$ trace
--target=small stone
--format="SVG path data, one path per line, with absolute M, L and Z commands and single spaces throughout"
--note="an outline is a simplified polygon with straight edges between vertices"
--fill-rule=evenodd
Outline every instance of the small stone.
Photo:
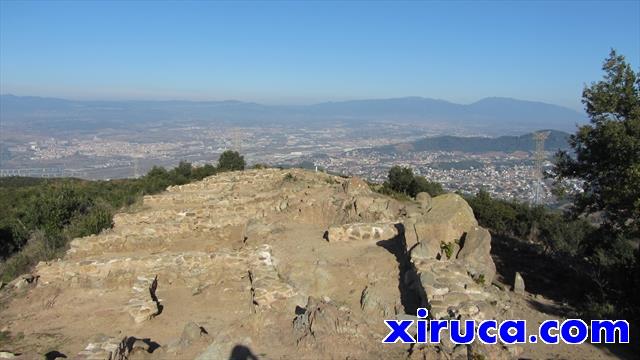
M 136 351 L 145 352 L 149 352 L 150 348 L 149 344 L 141 339 L 135 339 L 135 340 L 131 346 L 131 352 Z
M 18 279 L 18 280 L 14 282 L 13 286 L 17 289 L 21 289 L 26 287 L 30 284 L 29 283 L 26 279 L 22 278 L 23 279 Z
M 190 322 L 185 325 L 181 337 L 181 342 L 188 344 L 200 338 L 205 333 L 202 327 L 193 322 Z
M 513 288 L 513 292 L 517 293 L 518 294 L 524 294 L 525 292 L 525 285 L 524 280 L 519 272 L 515 272 L 515 276 Z
M 522 346 L 515 345 L 511 345 L 506 347 L 508 352 L 515 358 L 517 358 L 522 354 L 523 350 Z
M 466 360 L 468 359 L 467 346 L 463 345 L 459 345 L 454 347 L 452 354 L 452 359 L 457 360 Z

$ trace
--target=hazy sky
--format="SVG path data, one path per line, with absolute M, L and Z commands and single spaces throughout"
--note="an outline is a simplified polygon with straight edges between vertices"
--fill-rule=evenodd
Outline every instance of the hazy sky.
M 556 103 L 580 109 L 580 94 L 584 84 L 601 78 L 601 62 L 612 47 L 626 56 L 637 70 L 640 65 L 640 1 L 428 2 L 181 2 L 23 2 L 0 0 L 0 93 L 94 99 L 236 99 L 272 103 L 305 103 L 328 100 L 382 97 L 423 96 L 467 103 L 489 96 L 502 96 Z

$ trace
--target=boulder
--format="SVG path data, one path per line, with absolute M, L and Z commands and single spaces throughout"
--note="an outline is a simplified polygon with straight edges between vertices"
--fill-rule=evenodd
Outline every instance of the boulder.
M 405 232 L 405 242 L 406 250 L 409 251 L 413 249 L 418 243 L 418 239 L 417 234 L 415 227 L 416 222 L 416 218 L 410 217 L 402 222 L 403 227 Z M 413 215 L 412 213 L 408 215 Z
M 433 198 L 431 210 L 421 218 L 417 219 L 414 227 L 417 239 L 428 251 L 425 254 L 434 258 L 440 253 L 440 247 L 442 243 L 448 243 L 457 242 L 462 237 L 464 233 L 478 226 L 472 210 L 465 200 L 457 194 L 445 194 Z
M 524 294 L 525 292 L 525 284 L 523 279 L 520 273 L 516 271 L 514 280 L 513 291 L 518 294 Z
M 469 274 L 476 280 L 483 279 L 483 284 L 489 284 L 492 282 L 496 272 L 496 268 L 490 254 L 491 248 L 491 236 L 488 230 L 480 227 L 475 227 L 467 232 L 462 244 L 462 248 L 456 257 L 461 260 Z
M 436 259 L 440 251 L 440 244 L 433 241 L 426 240 L 418 242 L 416 246 L 411 250 L 411 259 L 415 261 L 418 259 Z M 415 225 L 418 227 L 418 224 Z
M 350 195 L 365 194 L 372 192 L 369 186 L 365 181 L 360 178 L 356 177 L 352 177 L 344 181 L 342 185 L 345 192 Z
M 415 198 L 418 203 L 423 211 L 428 211 L 431 209 L 432 203 L 432 197 L 426 192 L 421 192 L 417 194 Z

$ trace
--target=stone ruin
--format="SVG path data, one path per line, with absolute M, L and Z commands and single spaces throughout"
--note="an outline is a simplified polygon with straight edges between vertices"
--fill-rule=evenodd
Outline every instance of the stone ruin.
M 469 205 L 456 193 L 433 197 L 421 192 L 413 202 L 400 202 L 372 191 L 364 181 L 299 170 L 268 169 L 223 173 L 192 184 L 171 187 L 159 195 L 145 196 L 140 209 L 115 215 L 113 228 L 99 234 L 73 240 L 64 258 L 37 265 L 33 275 L 39 280 L 32 285 L 22 286 L 32 299 L 45 299 L 55 290 L 58 299 L 50 309 L 40 310 L 34 305 L 12 302 L 2 319 L 13 329 L 29 333 L 57 332 L 67 340 L 58 351 L 79 359 L 190 358 L 227 358 L 236 351 L 259 358 L 361 358 L 466 359 L 476 355 L 488 358 L 511 358 L 513 352 L 500 346 L 437 344 L 422 345 L 380 344 L 387 331 L 383 319 L 414 319 L 417 307 L 427 307 L 433 319 L 508 319 L 510 296 L 491 284 L 497 270 L 490 256 L 491 235 L 479 226 Z M 30 311 L 35 315 L 25 318 L 19 313 Z

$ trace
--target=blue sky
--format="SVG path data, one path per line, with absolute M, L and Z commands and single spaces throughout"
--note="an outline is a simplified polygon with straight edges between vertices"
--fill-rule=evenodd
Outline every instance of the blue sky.
M 428 2 L 140 2 L 22 2 L 2 0 L 0 4 L 0 92 L 81 99 L 235 99 L 271 103 L 309 103 L 328 100 L 422 96 L 467 103 L 489 96 L 501 96 L 554 103 L 580 109 L 580 92 L 584 84 L 601 78 L 600 65 L 612 46 L 626 56 L 637 70 L 640 65 L 640 1 Z

